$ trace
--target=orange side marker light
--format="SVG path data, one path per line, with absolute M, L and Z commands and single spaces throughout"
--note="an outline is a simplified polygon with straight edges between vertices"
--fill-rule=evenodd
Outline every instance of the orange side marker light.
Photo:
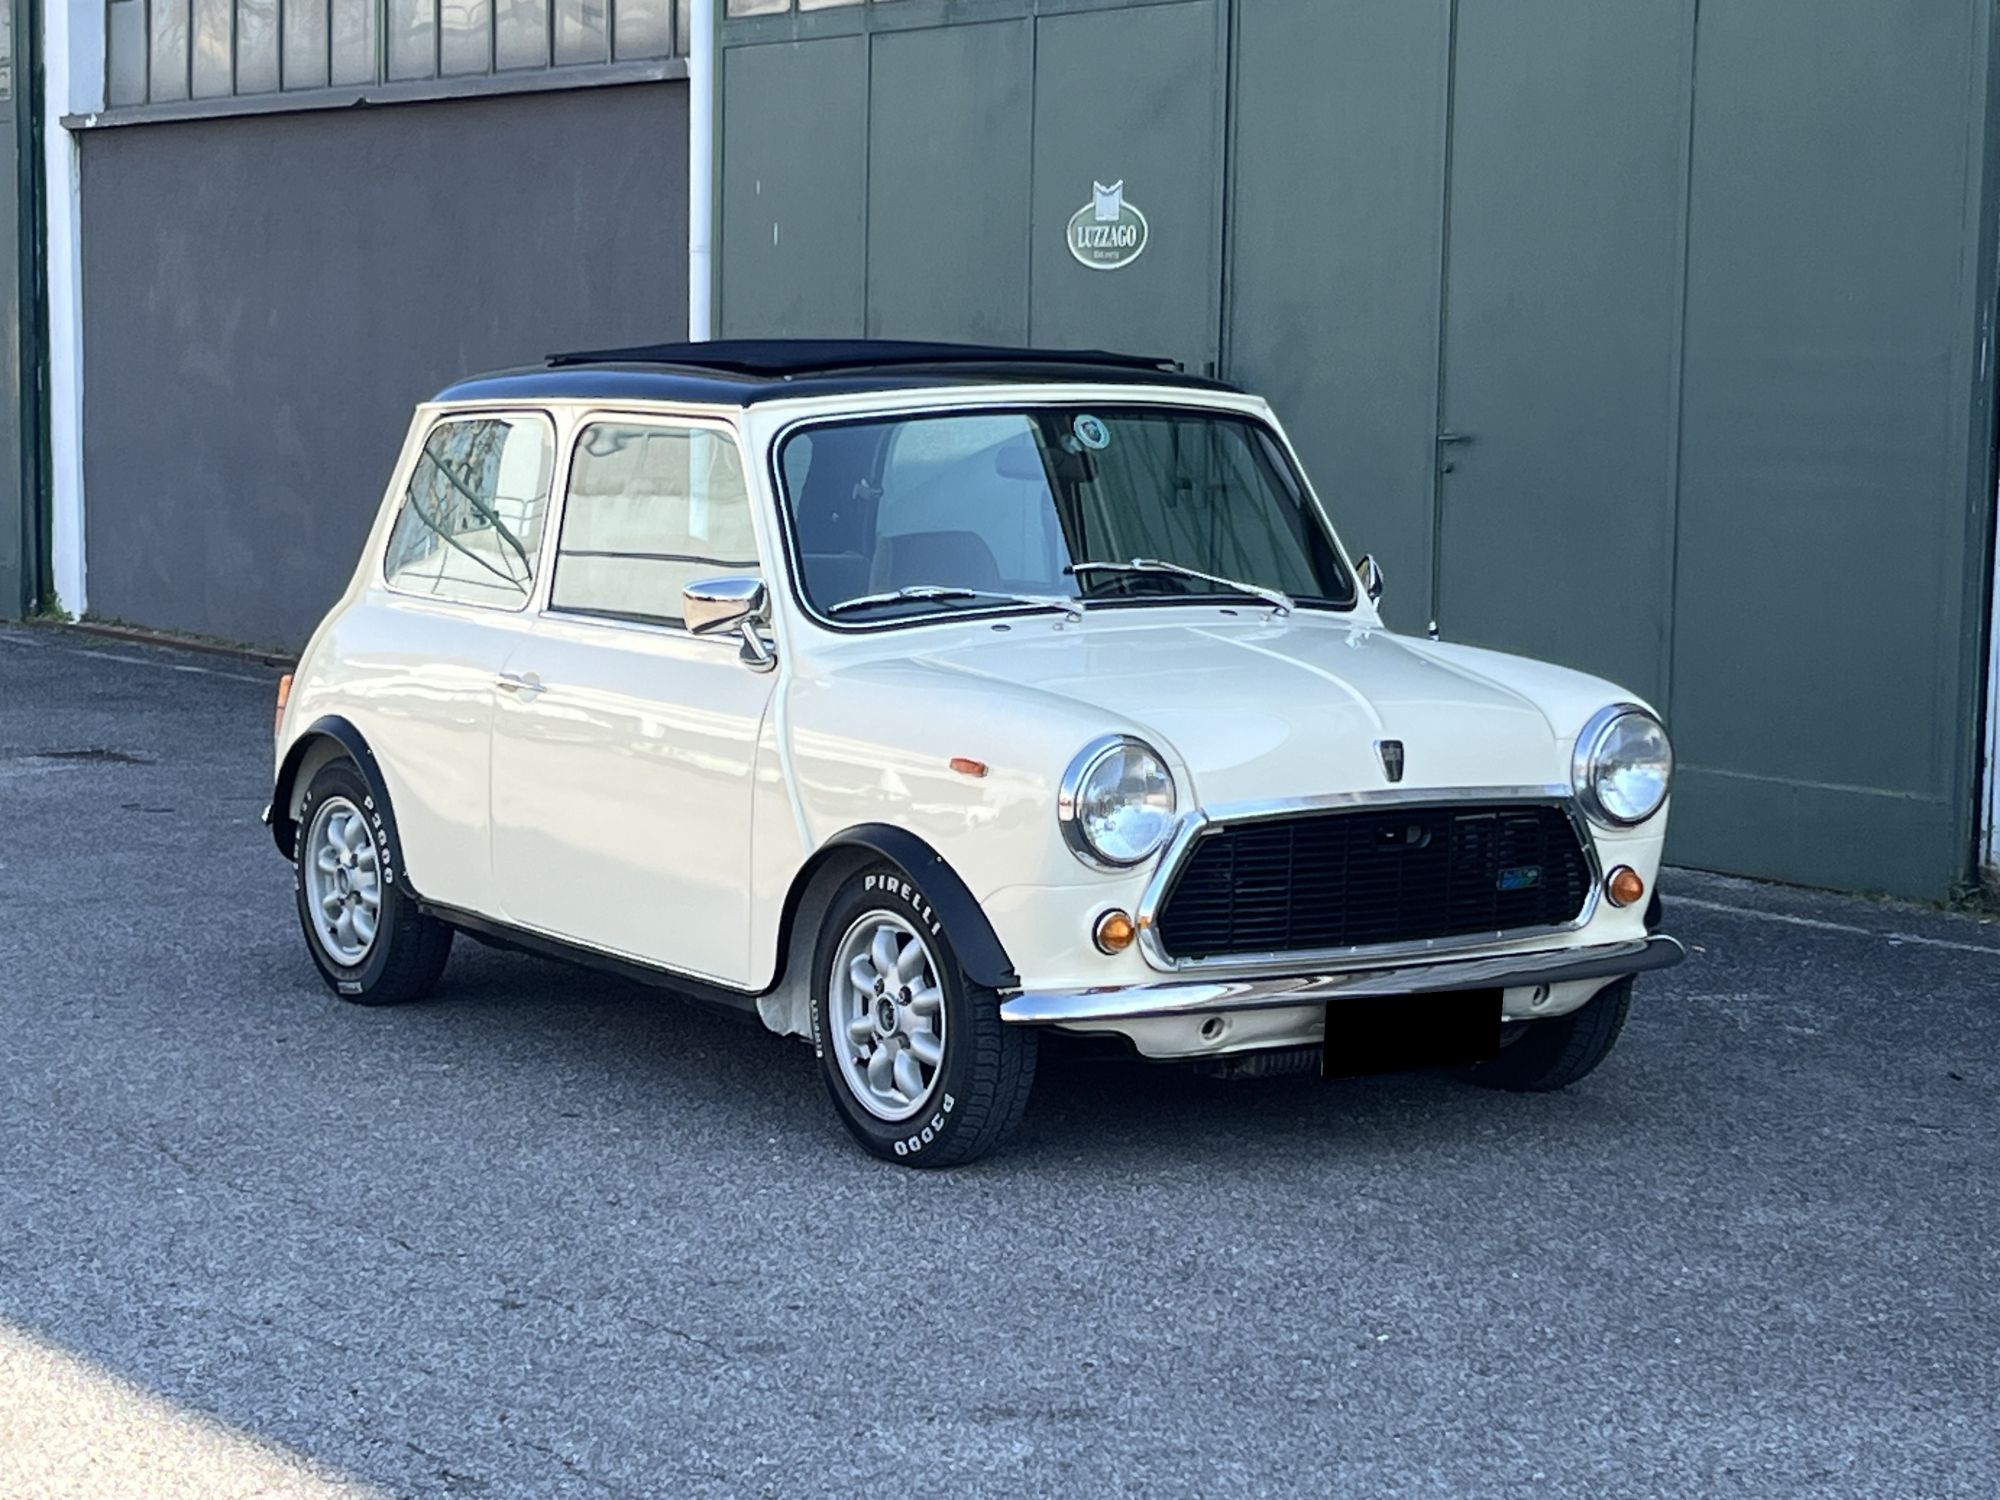
M 1109 955 L 1119 953 L 1130 947 L 1137 934 L 1137 928 L 1131 918 L 1125 911 L 1114 909 L 1101 915 L 1093 926 L 1093 941 L 1100 951 Z
M 1639 902 L 1646 894 L 1645 882 L 1632 867 L 1622 865 L 1615 868 L 1606 879 L 1606 892 L 1613 904 L 1622 907 L 1629 907 Z

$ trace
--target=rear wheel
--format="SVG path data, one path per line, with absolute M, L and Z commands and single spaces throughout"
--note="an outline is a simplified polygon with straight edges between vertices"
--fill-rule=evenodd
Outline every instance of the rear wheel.
M 449 955 L 452 929 L 421 912 L 399 878 L 400 864 L 385 808 L 353 764 L 342 759 L 323 766 L 309 783 L 298 819 L 294 856 L 297 909 L 309 952 L 328 985 L 343 998 L 364 1005 L 394 1004 L 419 998 L 433 990 Z
M 965 977 L 942 924 L 918 884 L 886 864 L 852 875 L 829 908 L 816 950 L 813 1003 L 814 1040 L 829 1094 L 847 1129 L 863 1147 L 885 1159 L 920 1167 L 959 1165 L 987 1153 L 1016 1127 L 1024 1111 L 1036 1068 L 1037 1035 L 999 1019 L 999 995 Z
M 1607 986 L 1583 1006 L 1566 1016 L 1529 1023 L 1523 1035 L 1503 1046 L 1497 1059 L 1473 1067 L 1466 1076 L 1483 1086 L 1514 1091 L 1556 1091 L 1567 1087 L 1593 1072 L 1612 1049 L 1625 1023 L 1634 984 L 1629 976 Z

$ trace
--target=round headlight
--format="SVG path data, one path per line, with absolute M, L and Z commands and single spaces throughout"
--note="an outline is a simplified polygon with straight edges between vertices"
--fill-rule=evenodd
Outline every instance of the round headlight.
M 1170 834 L 1176 810 L 1176 790 L 1163 758 L 1143 742 L 1124 736 L 1107 736 L 1083 748 L 1064 774 L 1058 801 L 1058 817 L 1065 839 L 1078 858 L 1096 868 L 1121 869 L 1140 863 L 1158 850 Z
M 1574 789 L 1591 819 L 1613 827 L 1628 827 L 1642 822 L 1658 812 L 1669 794 L 1673 768 L 1673 754 L 1666 732 L 1655 715 L 1635 705 L 1621 704 L 1604 708 L 1587 723 L 1577 740 L 1572 772 Z

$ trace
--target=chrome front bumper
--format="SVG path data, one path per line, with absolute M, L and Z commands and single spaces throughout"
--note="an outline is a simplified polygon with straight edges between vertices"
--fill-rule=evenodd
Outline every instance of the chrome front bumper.
M 1002 1001 L 1001 1018 L 1010 1023 L 1069 1025 L 1305 1005 L 1339 999 L 1481 989 L 1511 989 L 1615 977 L 1669 968 L 1686 956 L 1678 940 L 1658 935 L 1643 939 L 1562 950 L 1544 950 L 1308 975 L 1168 980 L 1160 983 L 1075 990 L 1025 990 Z

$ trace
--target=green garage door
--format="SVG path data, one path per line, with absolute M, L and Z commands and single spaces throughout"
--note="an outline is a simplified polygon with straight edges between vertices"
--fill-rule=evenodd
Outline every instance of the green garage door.
M 1120 348 L 1176 359 L 1195 371 L 1217 363 L 1221 268 L 1221 175 L 1226 11 L 1214 0 L 1080 7 L 1065 0 L 1000 0 L 967 21 L 935 6 L 830 9 L 728 22 L 724 35 L 720 331 L 727 336 L 856 334 Z M 1071 250 L 1070 225 L 1082 213 L 1089 224 L 1135 225 L 1132 256 L 1080 256 Z
M 1693 0 L 1610 6 L 1598 0 L 1460 0 L 1454 75 L 1438 463 L 1437 619 L 1448 637 L 1565 662 L 1612 679 L 1664 707 L 1667 688 L 1679 248 Z
M 1390 576 L 1392 621 L 1407 629 L 1437 618 L 1446 637 L 1524 651 L 1614 677 L 1667 709 L 1683 761 L 1670 856 L 1687 864 L 1806 882 L 1940 897 L 1971 873 L 1985 574 L 1990 520 L 1993 395 L 1979 334 L 1990 309 L 1988 6 L 1962 0 L 1261 0 L 1239 5 L 1226 367 L 1270 395 L 1299 437 L 1353 544 L 1377 552 Z
M 1671 856 L 1683 863 L 1803 882 L 1941 896 L 1971 873 L 1993 450 L 1993 385 L 1981 332 L 1992 323 L 1991 4 L 1981 0 L 925 0 L 796 8 L 791 0 L 742 0 L 724 30 L 720 325 L 725 333 L 856 334 L 1102 344 L 1210 365 L 1274 400 L 1352 544 L 1385 564 L 1392 624 L 1554 659 L 1611 677 L 1664 707 L 1683 759 Z M 1073 249 L 1072 221 L 1101 242 L 1128 235 L 1101 255 Z

